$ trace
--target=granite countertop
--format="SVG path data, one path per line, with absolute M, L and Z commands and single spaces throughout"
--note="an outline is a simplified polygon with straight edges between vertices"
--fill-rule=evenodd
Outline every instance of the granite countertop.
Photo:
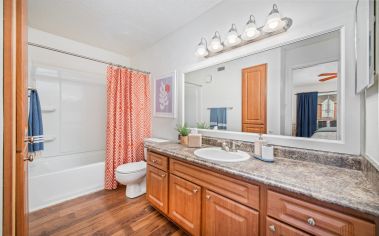
M 302 161 L 285 158 L 276 157 L 274 163 L 268 163 L 252 158 L 246 161 L 232 163 L 215 161 L 199 158 L 194 155 L 195 148 L 189 148 L 174 142 L 166 143 L 159 143 L 145 142 L 145 147 L 150 150 L 169 155 L 179 160 L 183 160 L 226 173 L 241 177 L 246 180 L 256 181 L 271 186 L 278 187 L 284 190 L 304 195 L 326 202 L 349 208 L 379 217 L 379 192 L 375 191 L 374 187 L 365 177 L 362 171 L 331 166 L 321 164 L 312 162 Z

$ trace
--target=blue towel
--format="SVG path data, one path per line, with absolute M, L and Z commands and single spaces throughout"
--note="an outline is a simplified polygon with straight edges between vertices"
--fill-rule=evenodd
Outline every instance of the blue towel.
M 41 151 L 44 149 L 43 127 L 42 122 L 42 116 L 40 102 L 38 94 L 36 90 L 31 90 L 30 95 L 29 111 L 28 126 L 28 135 L 29 137 L 33 137 L 33 143 L 29 143 L 28 146 L 28 152 L 31 153 Z
M 217 129 L 226 130 L 227 128 L 227 108 L 210 108 L 210 128 L 214 128 L 216 126 L 219 128 Z

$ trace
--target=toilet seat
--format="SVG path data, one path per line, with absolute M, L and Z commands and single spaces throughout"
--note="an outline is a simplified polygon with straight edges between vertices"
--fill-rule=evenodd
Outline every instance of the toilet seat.
M 146 167 L 146 162 L 144 161 L 140 161 L 138 162 L 134 162 L 121 165 L 116 168 L 116 172 L 120 173 L 121 174 L 126 174 L 138 172 L 143 171 L 145 171 Z

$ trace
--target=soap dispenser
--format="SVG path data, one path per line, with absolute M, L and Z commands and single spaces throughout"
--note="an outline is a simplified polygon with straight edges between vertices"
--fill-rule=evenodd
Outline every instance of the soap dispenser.
M 256 156 L 261 157 L 262 155 L 262 146 L 266 144 L 266 140 L 265 142 L 262 136 L 262 134 L 259 134 L 259 138 L 258 140 L 254 142 L 254 153 Z

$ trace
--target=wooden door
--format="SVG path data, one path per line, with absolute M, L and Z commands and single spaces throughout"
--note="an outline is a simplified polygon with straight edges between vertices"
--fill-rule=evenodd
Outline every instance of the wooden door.
M 8 1 L 3 1 L 4 21 L 4 46 L 3 44 L 4 52 L 4 86 L 3 90 L 4 92 L 4 148 L 3 152 L 4 164 L 4 177 L 3 222 L 3 235 L 28 235 L 28 218 L 27 189 L 27 146 L 25 142 L 27 131 L 27 45 L 27 26 L 26 22 L 27 16 L 27 0 L 10 0 Z
M 148 165 L 147 170 L 146 180 L 147 188 L 147 192 L 146 197 L 149 202 L 161 211 L 166 214 L 168 213 L 168 178 L 167 173 L 154 167 L 150 165 Z
M 201 219 L 201 187 L 188 181 L 178 177 L 170 173 L 170 188 L 169 211 L 169 216 L 177 223 L 192 235 L 200 235 Z
M 267 67 L 266 63 L 261 65 L 255 66 L 243 69 L 242 72 L 242 131 L 244 132 L 263 133 L 267 133 L 266 114 L 266 104 L 267 74 Z
M 258 212 L 229 199 L 208 190 L 206 190 L 204 196 L 203 202 L 204 208 L 203 217 L 203 235 L 211 236 L 214 235 L 220 236 L 227 235 L 251 236 L 258 235 L 259 231 L 259 214 Z

